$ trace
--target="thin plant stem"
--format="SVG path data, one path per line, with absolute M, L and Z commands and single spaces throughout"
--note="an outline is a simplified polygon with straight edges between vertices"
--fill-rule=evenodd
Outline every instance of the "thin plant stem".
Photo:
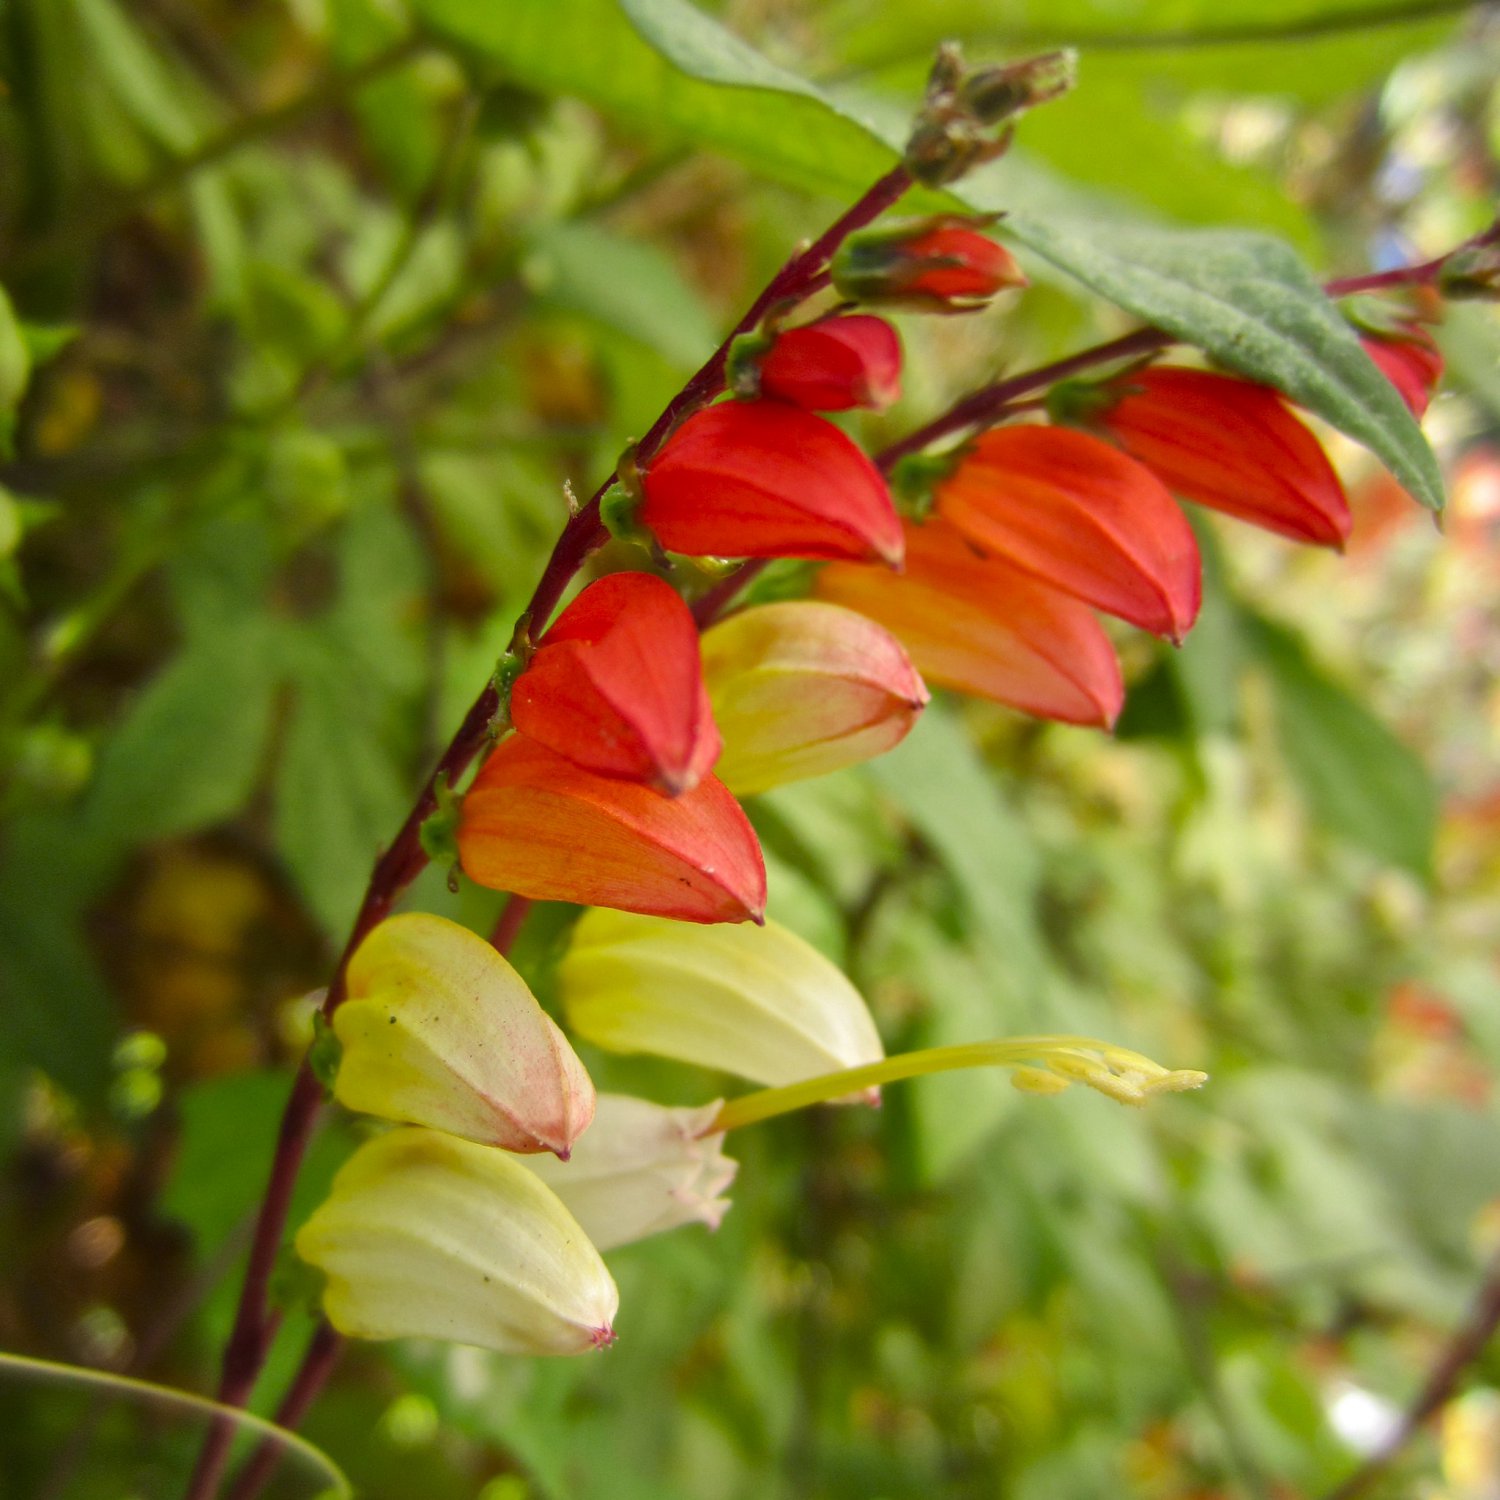
M 280 1321 L 268 1307 L 269 1284 L 298 1171 L 321 1106 L 321 1088 L 304 1061 L 297 1073 L 283 1118 L 256 1226 L 233 1329 L 225 1351 L 218 1396 L 224 1405 L 242 1406 L 251 1393 Z M 641 459 L 653 455 L 681 419 L 723 391 L 726 362 L 734 340 L 757 326 L 772 306 L 799 297 L 816 283 L 844 239 L 885 212 L 910 188 L 912 180 L 902 165 L 885 174 L 817 239 L 790 258 L 759 295 L 720 346 L 668 404 L 635 448 Z M 453 786 L 492 737 L 500 698 L 492 681 L 481 691 L 422 790 L 392 844 L 377 861 L 325 997 L 323 1013 L 329 1016 L 345 998 L 347 964 L 360 943 L 386 915 L 428 862 L 421 843 L 421 826 L 436 808 L 438 784 Z M 567 521 L 517 626 L 516 639 L 540 632 L 587 558 L 609 538 L 600 516 L 601 501 L 616 480 L 611 474 L 582 508 Z M 228 1460 L 232 1429 L 222 1421 L 211 1428 L 184 1500 L 206 1500 L 216 1492 Z
M 508 956 L 518 936 L 534 905 L 532 899 L 512 894 L 507 900 L 495 923 L 490 936 L 490 943 L 501 956 Z
M 289 1431 L 295 1430 L 331 1375 L 343 1351 L 345 1341 L 326 1320 L 320 1320 L 310 1340 L 299 1368 L 274 1415 L 277 1426 Z M 283 1457 L 282 1449 L 270 1441 L 263 1441 L 248 1458 L 226 1492 L 226 1500 L 253 1500 L 273 1476 Z
M 1405 1412 L 1390 1439 L 1326 1496 L 1323 1500 L 1357 1500 L 1388 1472 L 1430 1420 L 1454 1398 L 1463 1374 L 1483 1353 L 1500 1328 L 1500 1253 L 1492 1260 L 1465 1319 L 1444 1346 L 1428 1372 L 1422 1388 Z

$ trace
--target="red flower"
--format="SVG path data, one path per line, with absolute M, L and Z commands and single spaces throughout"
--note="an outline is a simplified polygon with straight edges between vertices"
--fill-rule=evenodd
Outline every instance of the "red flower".
M 695 413 L 675 431 L 642 476 L 644 500 L 636 517 L 666 549 L 692 555 L 877 560 L 900 565 L 901 528 L 884 479 L 854 443 L 830 423 L 783 401 L 728 401 Z
M 781 332 L 759 363 L 759 391 L 763 395 L 815 411 L 836 411 L 856 407 L 882 409 L 900 398 L 901 347 L 898 335 L 888 322 L 872 315 L 829 316 L 811 324 Z
M 1000 702 L 1039 716 L 1083 725 L 1112 726 L 1122 705 L 1124 692 L 1118 661 L 1106 634 L 1089 608 L 999 559 L 980 556 L 953 526 L 935 518 L 920 526 L 907 526 L 905 571 L 898 577 L 868 566 L 835 563 L 820 570 L 814 589 L 819 598 L 852 608 L 884 625 L 902 642 L 915 665 L 930 682 Z
M 703 680 L 698 632 L 690 611 L 675 590 L 654 575 L 624 571 L 593 582 L 561 613 L 514 684 L 510 702 L 511 721 L 518 731 L 598 775 L 650 784 L 672 796 L 692 788 L 713 765 L 721 747 Z
M 936 492 L 937 510 L 983 552 L 1002 558 L 1049 585 L 1148 630 L 1179 641 L 1196 619 L 1201 597 L 1201 566 L 1190 525 L 1166 489 L 1146 468 L 1085 433 L 1059 427 L 1015 426 L 982 433 Z
M 1390 381 L 1414 415 L 1419 418 L 1425 413 L 1444 370 L 1444 359 L 1430 334 L 1418 324 L 1407 322 L 1388 334 L 1364 333 L 1360 339 L 1365 351 Z
M 839 251 L 830 269 L 835 288 L 853 301 L 910 301 L 943 311 L 964 311 L 982 306 L 1002 289 L 1026 286 L 1026 278 L 1007 249 L 976 230 L 963 218 L 946 217 L 907 223 L 851 237 Z
M 462 802 L 458 839 L 462 869 L 478 884 L 532 898 L 610 907 L 693 922 L 762 921 L 766 896 L 765 868 L 756 835 L 734 797 L 712 775 L 674 799 L 637 784 L 595 776 L 539 744 L 515 736 L 503 742 L 488 758 Z
M 1122 377 L 1123 397 L 1096 418 L 1129 453 L 1179 495 L 1299 541 L 1339 547 L 1348 536 L 1351 523 L 1348 504 L 1341 483 L 1317 441 L 1271 388 L 1213 372 L 1171 367 L 1152 367 Z

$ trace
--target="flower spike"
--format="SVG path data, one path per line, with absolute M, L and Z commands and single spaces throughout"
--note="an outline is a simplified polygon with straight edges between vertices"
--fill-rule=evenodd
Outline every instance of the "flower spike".
M 646 572 L 622 572 L 599 579 L 583 590 L 546 633 L 511 690 L 510 717 L 516 730 L 597 775 L 644 783 L 672 796 L 691 789 L 712 768 L 721 746 L 702 679 L 699 637 L 689 609 L 672 586 Z
M 1000 428 L 981 434 L 936 493 L 936 510 L 983 552 L 1000 557 L 1047 584 L 1154 633 L 1181 641 L 1196 619 L 1201 599 L 1201 564 L 1190 525 L 1168 491 L 1150 471 L 1091 435 L 1064 428 L 1031 425 Z
M 555 1194 L 513 1156 L 432 1130 L 409 1126 L 366 1141 L 336 1175 L 330 1196 L 296 1234 L 297 1255 L 325 1273 L 324 1311 L 335 1329 L 346 1336 L 375 1340 L 402 1337 L 442 1338 L 511 1353 L 556 1355 L 582 1353 L 611 1342 L 619 1294 L 596 1249 Z
M 766 895 L 764 863 L 754 831 L 731 793 L 711 774 L 691 790 L 671 799 L 645 786 L 595 776 L 543 747 L 513 736 L 492 752 L 463 801 L 457 837 L 463 871 L 479 884 L 533 898 L 613 907 L 701 923 L 760 921 Z

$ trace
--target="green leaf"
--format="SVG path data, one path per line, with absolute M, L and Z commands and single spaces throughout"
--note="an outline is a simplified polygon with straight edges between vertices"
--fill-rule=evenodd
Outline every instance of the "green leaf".
M 965 180 L 957 196 L 982 211 L 1010 210 L 1006 229 L 1016 239 L 1102 296 L 1204 351 L 1235 372 L 1274 385 L 1373 451 L 1416 499 L 1436 510 L 1442 506 L 1442 480 L 1419 427 L 1295 253 L 1275 238 L 1252 233 L 1175 229 L 1132 221 L 1055 184 L 1018 159 L 1006 159 Z M 772 63 L 685 0 L 514 0 L 502 10 L 473 0 L 418 0 L 427 20 L 506 66 L 523 82 L 580 95 L 650 136 L 683 139 L 727 152 L 784 181 L 832 193 L 859 191 L 888 169 L 905 136 L 904 120 L 828 94 Z
M 1360 702 L 1313 663 L 1300 638 L 1261 616 L 1246 615 L 1246 636 L 1271 679 L 1281 748 L 1311 812 L 1327 829 L 1387 861 L 1425 877 L 1430 874 L 1438 811 L 1437 794 L 1424 763 Z
M 652 347 L 672 363 L 689 370 L 702 363 L 718 344 L 714 323 L 702 300 L 661 250 L 637 240 L 626 239 L 595 226 L 574 223 L 550 226 L 534 237 L 526 263 L 527 278 L 547 302 L 589 316 Z
M 32 356 L 21 325 L 5 290 L 0 286 L 0 458 L 11 452 L 11 439 L 14 429 L 15 411 L 28 385 L 32 366 Z
M 207 826 L 237 813 L 248 797 L 261 765 L 279 666 L 275 628 L 262 617 L 251 617 L 227 633 L 197 638 L 146 687 L 101 755 L 100 770 L 83 812 L 94 837 L 121 843 L 170 835 Z
M 378 850 L 399 825 L 409 800 L 393 757 L 347 657 L 312 632 L 304 632 L 296 638 L 294 705 L 275 782 L 275 838 L 308 902 L 332 937 L 348 929 Z

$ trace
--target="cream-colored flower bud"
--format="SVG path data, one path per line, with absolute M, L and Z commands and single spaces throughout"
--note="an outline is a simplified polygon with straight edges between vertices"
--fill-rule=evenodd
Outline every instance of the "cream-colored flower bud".
M 651 1053 L 721 1070 L 764 1084 L 784 1084 L 880 1059 L 885 1051 L 863 998 L 839 969 L 801 938 L 772 921 L 760 929 L 746 925 L 692 926 L 663 919 L 595 909 L 581 919 L 557 977 L 571 1027 L 582 1037 L 614 1052 Z
M 325 1274 L 324 1310 L 333 1327 L 347 1336 L 369 1339 L 429 1336 L 513 1353 L 570 1355 L 609 1343 L 618 1302 L 617 1288 L 592 1242 L 557 1197 L 536 1175 L 507 1153 L 417 1126 L 392 1131 L 364 1143 L 336 1176 L 330 1196 L 296 1234 L 296 1253 Z
M 719 1112 L 720 1100 L 700 1108 L 670 1108 L 634 1096 L 601 1094 L 592 1127 L 567 1163 L 543 1156 L 526 1163 L 563 1201 L 601 1252 L 686 1224 L 700 1222 L 716 1229 L 730 1203 L 721 1195 L 733 1181 L 739 1165 L 722 1153 L 723 1132 L 704 1136 Z
M 927 690 L 900 643 L 883 626 L 841 605 L 796 600 L 754 607 L 733 615 L 703 634 L 702 648 L 705 679 L 724 745 L 716 773 L 737 796 L 751 795 L 785 783 L 822 775 L 885 753 L 904 738 L 928 700 Z
M 348 997 L 334 1013 L 332 1025 L 343 1049 L 334 1088 L 336 1098 L 350 1109 L 397 1121 L 429 1126 L 484 1144 L 521 1152 L 551 1151 L 565 1157 L 594 1114 L 594 1088 L 581 1062 L 512 966 L 481 937 L 445 918 L 416 913 L 386 919 L 359 946 L 348 967 Z

